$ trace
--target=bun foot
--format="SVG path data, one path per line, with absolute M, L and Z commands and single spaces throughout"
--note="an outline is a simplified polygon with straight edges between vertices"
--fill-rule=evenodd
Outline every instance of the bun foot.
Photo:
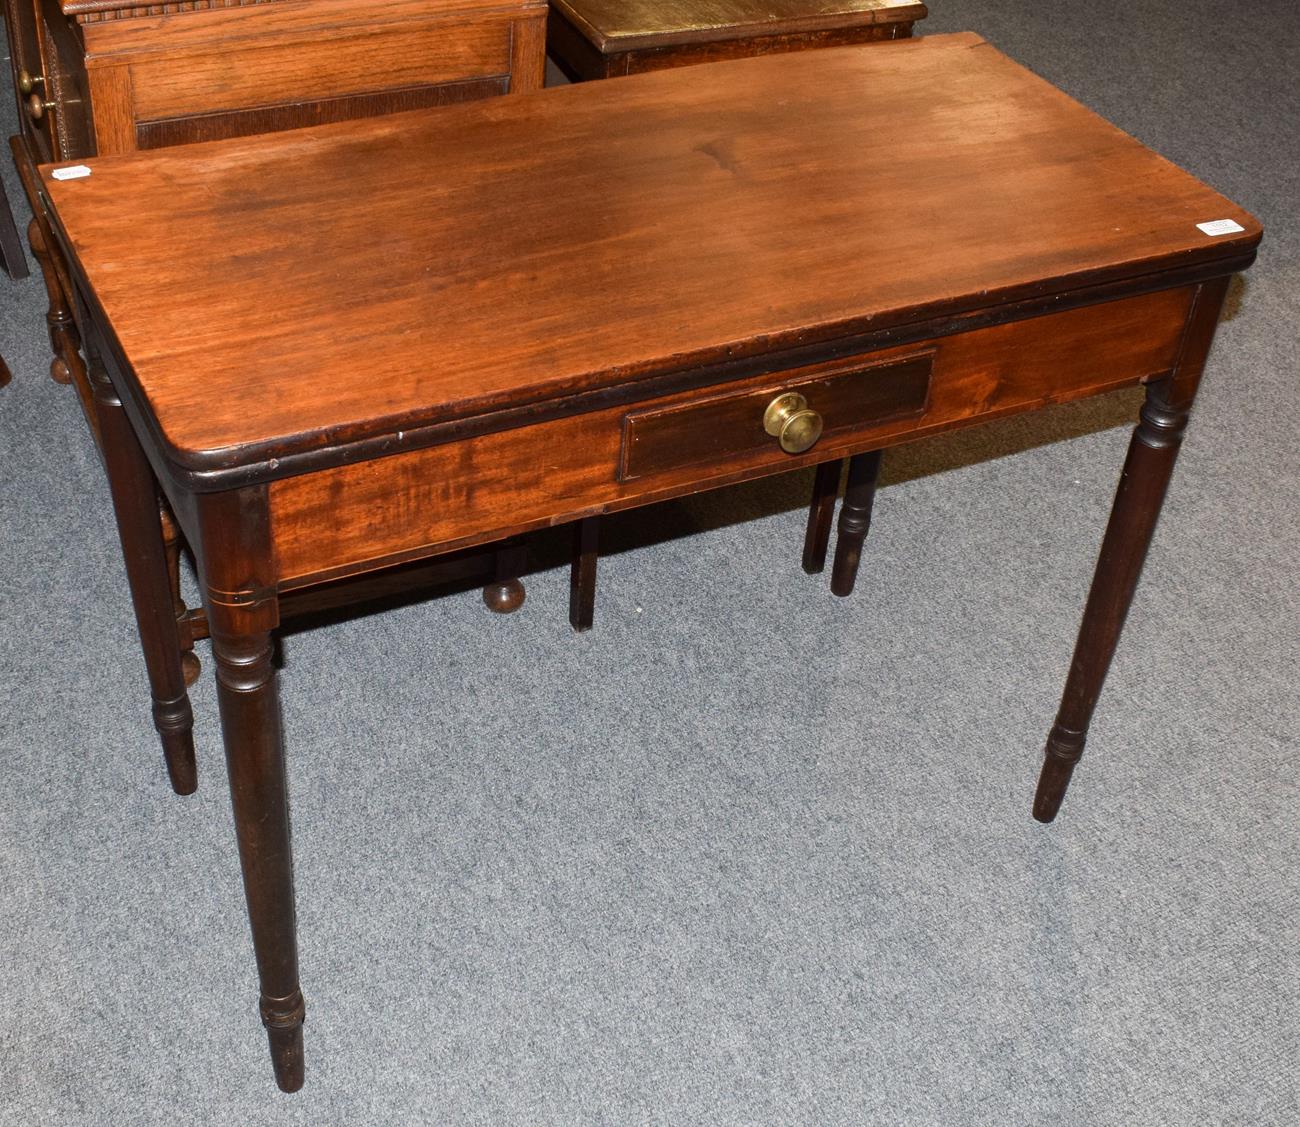
M 523 584 L 517 579 L 498 580 L 483 589 L 483 600 L 488 609 L 495 613 L 504 614 L 513 612 L 523 605 L 526 595 Z
M 52 361 L 50 367 L 50 377 L 54 382 L 65 385 L 72 383 L 72 375 L 69 367 L 65 360 L 61 357 L 55 357 Z
M 185 684 L 187 688 L 195 683 L 200 675 L 202 667 L 200 660 L 192 651 L 183 651 L 181 657 L 182 670 Z

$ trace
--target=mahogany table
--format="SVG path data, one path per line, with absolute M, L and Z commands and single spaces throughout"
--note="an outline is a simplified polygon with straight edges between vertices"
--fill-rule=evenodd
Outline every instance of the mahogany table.
M 1253 217 L 967 33 L 898 44 L 768 56 L 445 109 L 92 161 L 81 179 L 45 166 L 42 184 L 81 302 L 111 488 L 162 741 L 175 778 L 194 780 L 192 736 L 155 497 L 165 492 L 196 554 L 217 669 L 222 724 L 242 869 L 275 1076 L 286 1091 L 303 1083 L 302 1028 L 287 795 L 271 638 L 295 595 L 314 585 L 550 525 L 820 463 L 1135 383 L 1146 387 L 1057 718 L 1050 732 L 1032 812 L 1043 822 L 1055 817 L 1083 742 L 1147 550 L 1231 274 L 1251 264 L 1262 230 Z
M 919 0 L 551 0 L 547 30 L 547 52 L 573 82 L 716 61 L 810 48 L 910 38 L 915 22 L 927 16 L 927 6 Z

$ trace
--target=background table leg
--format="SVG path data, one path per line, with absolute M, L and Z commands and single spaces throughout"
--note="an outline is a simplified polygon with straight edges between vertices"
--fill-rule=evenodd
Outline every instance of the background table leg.
M 878 450 L 854 456 L 850 461 L 847 485 L 838 523 L 838 535 L 832 573 L 831 588 L 836 596 L 848 596 L 853 592 L 860 560 L 862 546 L 869 529 L 882 453 Z
M 824 568 L 840 478 L 844 460 L 821 463 L 816 470 L 808 518 L 802 563 L 803 570 L 810 575 L 822 573 Z
M 154 723 L 160 734 L 172 787 L 179 794 L 192 794 L 197 786 L 191 705 L 187 694 L 167 567 L 166 550 L 159 521 L 159 499 L 156 481 L 115 390 L 100 364 L 91 365 L 95 391 L 95 408 L 123 554 L 152 693 Z
M 599 517 L 588 517 L 574 523 L 574 541 L 570 580 L 570 624 L 575 631 L 582 632 L 589 630 L 593 626 L 598 554 Z
M 28 236 L 33 254 L 41 270 L 49 301 L 49 306 L 46 316 L 51 348 L 54 354 L 50 370 L 51 378 L 61 384 L 73 383 L 73 365 L 80 365 L 79 349 L 80 341 L 70 308 L 52 259 L 45 232 L 39 219 L 33 218 L 28 227 Z
M 7 194 L 0 184 L 0 264 L 11 278 L 17 280 L 26 278 L 29 273 Z
M 183 600 L 180 588 L 181 533 L 166 501 L 161 501 L 160 506 L 160 524 L 165 550 L 169 587 L 171 592 L 175 617 L 178 624 L 178 636 L 181 647 L 182 669 L 186 686 L 194 685 L 201 671 L 201 664 L 193 649 L 194 641 L 190 631 L 180 629 L 180 624 L 188 609 Z
M 1033 804 L 1033 817 L 1049 824 L 1058 812 L 1075 767 L 1083 752 L 1088 728 L 1134 594 L 1168 486 L 1227 287 L 1227 278 L 1202 285 L 1196 296 L 1180 359 L 1173 375 L 1149 383 L 1138 426 L 1134 431 L 1097 563 L 1058 715 L 1046 741 L 1045 756 Z

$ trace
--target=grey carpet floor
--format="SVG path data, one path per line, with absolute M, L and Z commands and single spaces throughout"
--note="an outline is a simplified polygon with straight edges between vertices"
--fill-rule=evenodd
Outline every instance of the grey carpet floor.
M 972 28 L 1261 216 L 1268 230 L 1261 259 L 1232 303 L 1084 764 L 1055 826 L 1030 821 L 1029 800 L 1137 400 L 1130 393 L 892 454 L 860 585 L 846 601 L 798 569 L 806 478 L 747 487 L 611 521 L 593 633 L 570 634 L 556 543 L 543 544 L 522 612 L 494 619 L 470 589 L 293 633 L 285 639 L 282 684 L 295 824 L 303 979 L 309 1005 L 307 1089 L 289 1097 L 273 1088 L 259 1021 L 209 669 L 194 690 L 201 791 L 177 799 L 165 782 L 102 474 L 70 390 L 49 382 L 38 280 L 0 287 L 0 343 L 16 378 L 0 395 L 0 1121 L 4 1124 L 875 1124 L 1286 1125 L 1300 1122 L 1297 785 L 1300 529 L 1296 326 L 1300 311 L 1300 120 L 1295 73 L 1300 23 L 1294 2 L 935 0 L 927 32 Z

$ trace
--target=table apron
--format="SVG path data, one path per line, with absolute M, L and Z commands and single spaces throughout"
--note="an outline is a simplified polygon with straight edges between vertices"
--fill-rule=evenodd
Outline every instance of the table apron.
M 1167 373 L 1175 366 L 1194 292 L 1186 287 L 1049 314 L 843 359 L 510 429 L 274 481 L 268 490 L 275 569 L 280 589 L 290 589 L 602 512 L 610 512 L 809 465 L 1133 384 Z M 754 441 L 764 403 L 784 390 L 832 388 L 846 380 L 860 380 L 866 395 L 827 395 L 824 436 L 805 454 L 785 454 L 775 439 Z M 627 436 L 647 413 L 659 419 L 683 419 L 681 456 L 673 452 L 671 427 L 657 426 L 655 440 L 664 445 L 636 476 L 628 474 Z M 717 439 L 703 450 L 688 421 L 720 419 Z M 895 380 L 896 388 L 873 392 L 872 381 Z M 744 411 L 718 410 L 733 395 Z M 857 414 L 843 414 L 850 400 Z

